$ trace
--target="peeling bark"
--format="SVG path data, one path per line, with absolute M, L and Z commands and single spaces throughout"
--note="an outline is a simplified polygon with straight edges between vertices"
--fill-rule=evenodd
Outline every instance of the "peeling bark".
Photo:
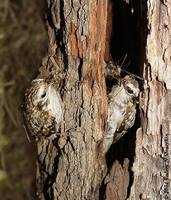
M 146 81 L 144 85 L 144 90 L 142 95 L 143 99 L 142 109 L 144 114 L 141 116 L 143 129 L 139 129 L 137 133 L 136 146 L 136 158 L 133 166 L 134 176 L 134 182 L 131 189 L 130 199 L 170 199 L 171 192 L 170 181 L 170 171 L 171 173 L 170 160 L 171 150 L 170 145 L 171 139 L 170 135 L 171 119 L 170 107 L 171 94 L 170 90 L 171 86 L 170 84 L 171 70 L 170 53 L 171 31 L 170 27 L 171 11 L 171 6 L 169 1 L 165 2 L 159 1 L 160 0 L 154 1 L 148 0 L 147 5 L 147 12 L 148 24 L 147 22 L 148 31 L 145 54 L 146 60 L 144 64 L 144 78 Z
M 40 76 L 48 75 L 47 69 L 52 66 L 65 75 L 57 77 L 61 82 L 60 90 L 64 106 L 64 118 L 61 129 L 61 136 L 53 141 L 46 140 L 38 143 L 37 182 L 37 194 L 40 199 L 62 199 L 115 199 L 119 200 L 130 199 L 170 199 L 170 151 L 171 104 L 171 90 L 170 41 L 170 31 L 171 6 L 169 1 L 165 2 L 148 0 L 147 2 L 127 1 L 109 1 L 87 0 L 79 1 L 47 0 L 47 22 L 49 38 L 48 56 L 43 60 Z M 110 148 L 109 152 L 105 155 L 102 148 L 103 137 L 106 123 L 107 109 L 107 99 L 104 72 L 105 61 L 124 57 L 127 53 L 131 63 L 127 70 L 135 74 L 143 76 L 144 82 L 140 83 L 142 91 L 140 97 L 140 106 L 135 125 L 126 136 Z
M 128 169 L 129 163 L 129 159 L 125 159 L 123 165 L 123 167 L 117 160 L 114 162 L 112 167 L 110 171 L 106 177 L 105 180 L 106 188 L 106 192 L 105 199 L 108 200 L 112 200 L 119 199 L 117 200 L 126 199 L 127 197 L 127 189 L 129 185 L 129 174 Z

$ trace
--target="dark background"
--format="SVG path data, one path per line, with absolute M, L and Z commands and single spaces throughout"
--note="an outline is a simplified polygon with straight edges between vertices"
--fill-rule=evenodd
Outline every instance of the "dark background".
M 44 21 L 44 6 L 41 0 L 1 0 L 0 3 L 0 199 L 7 200 L 13 200 L 11 199 L 21 200 L 25 199 L 30 200 L 34 199 L 35 179 L 35 169 L 36 149 L 34 145 L 29 143 L 26 136 L 23 126 L 22 115 L 21 115 L 24 92 L 30 81 L 32 79 L 38 74 L 38 69 L 41 65 L 41 61 L 47 50 L 47 40 L 46 29 Z

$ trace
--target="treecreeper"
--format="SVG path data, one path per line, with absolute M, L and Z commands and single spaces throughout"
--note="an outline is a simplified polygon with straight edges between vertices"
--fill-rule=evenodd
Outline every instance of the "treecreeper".
M 104 138 L 104 148 L 106 153 L 110 147 L 113 143 L 115 143 L 127 133 L 130 128 L 134 125 L 136 114 L 136 106 L 138 102 L 137 100 L 140 91 L 138 82 L 135 78 L 135 77 L 131 75 L 127 75 L 122 78 L 121 79 L 120 74 L 121 70 L 120 69 L 116 70 L 116 69 L 111 71 L 111 66 L 110 64 L 110 69 L 106 69 L 108 76 L 110 72 L 111 77 L 113 71 L 118 73 L 113 75 L 116 80 L 117 78 L 117 82 L 113 85 L 109 94 L 108 95 L 108 107 L 107 124 L 105 133 Z
M 55 81 L 55 78 L 52 76 L 44 77 L 39 77 L 35 79 L 31 82 L 31 86 L 26 91 L 25 96 L 23 113 L 25 126 L 28 133 L 37 140 L 44 138 L 48 138 L 53 139 L 57 136 L 60 131 L 60 127 L 63 120 L 63 104 L 59 90 L 59 81 Z M 133 126 L 135 121 L 137 100 L 140 91 L 138 82 L 135 77 L 131 75 L 127 75 L 121 78 L 121 69 L 112 69 L 111 64 L 107 71 L 107 76 L 111 75 L 118 81 L 112 86 L 111 90 L 108 95 L 108 111 L 107 115 L 106 128 L 104 136 L 104 148 L 106 152 L 107 152 L 111 145 L 115 143 L 127 133 L 129 129 Z
M 63 107 L 62 100 L 60 94 L 58 90 L 58 85 L 54 80 L 54 79 L 50 77 L 51 78 L 37 78 L 32 81 L 31 84 L 30 88 L 27 89 L 25 94 L 24 107 L 23 115 L 24 117 L 24 121 L 26 128 L 27 132 L 33 137 L 38 140 L 42 138 L 55 138 L 60 128 L 60 125 L 63 119 Z

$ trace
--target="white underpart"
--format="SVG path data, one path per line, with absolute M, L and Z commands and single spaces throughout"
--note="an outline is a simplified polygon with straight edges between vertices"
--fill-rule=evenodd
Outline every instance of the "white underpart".
M 33 99 L 33 102 L 34 106 L 37 106 L 39 102 L 40 104 L 40 100 L 42 105 L 43 104 L 47 101 L 47 95 L 46 93 L 44 98 L 40 97 L 45 93 L 43 92 L 47 93 L 46 92 L 45 86 L 41 86 L 38 90 L 36 96 L 37 97 Z
M 105 151 L 107 152 L 113 142 L 113 138 L 115 133 L 120 127 L 123 121 L 127 106 L 130 102 L 130 97 L 127 93 L 123 87 L 113 87 L 113 88 L 110 94 L 109 95 L 111 99 L 111 101 L 108 106 L 108 113 L 107 126 L 107 130 L 106 134 L 104 138 L 104 143 Z
M 56 128 L 58 129 L 61 122 L 63 118 L 63 110 L 62 101 L 59 93 L 56 89 L 51 86 L 49 86 L 48 91 L 48 96 L 47 94 L 49 103 L 48 106 L 48 111 L 49 109 L 54 117 L 55 117 L 56 121 Z

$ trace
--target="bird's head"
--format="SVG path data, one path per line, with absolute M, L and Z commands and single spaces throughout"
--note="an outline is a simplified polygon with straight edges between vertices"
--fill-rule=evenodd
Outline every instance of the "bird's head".
M 48 97 L 49 89 L 50 85 L 44 80 L 46 79 L 35 79 L 32 81 L 32 85 L 30 91 L 30 99 L 33 105 L 33 106 L 37 107 L 37 106 L 39 107 L 44 106 L 47 102 L 48 104 Z
M 133 98 L 137 98 L 139 94 L 140 90 L 139 91 L 139 86 L 138 82 L 135 78 L 130 75 L 126 75 L 122 80 L 121 83 L 122 81 L 123 87 L 124 87 L 126 92 Z

